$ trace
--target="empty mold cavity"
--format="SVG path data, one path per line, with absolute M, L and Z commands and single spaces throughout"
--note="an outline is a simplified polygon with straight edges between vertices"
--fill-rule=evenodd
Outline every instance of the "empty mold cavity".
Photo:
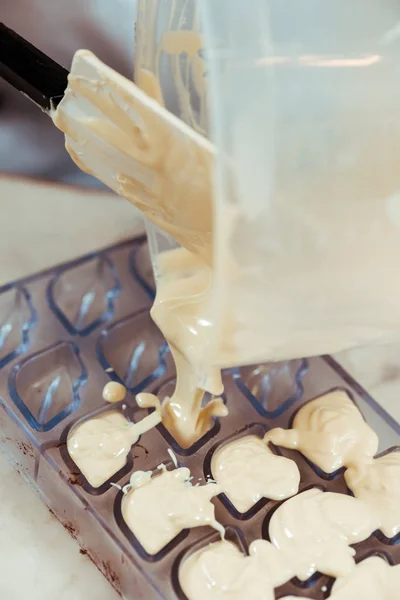
M 114 314 L 116 297 L 122 289 L 113 264 L 106 255 L 96 255 L 76 265 L 63 270 L 51 280 L 47 292 L 47 296 L 50 307 L 67 331 L 71 334 L 87 335 L 101 324 L 111 319 Z
M 292 406 L 303 394 L 302 380 L 308 369 L 308 362 L 305 358 L 291 361 L 276 363 L 268 363 L 261 365 L 244 367 L 233 370 L 233 377 L 238 387 L 261 415 L 270 418 L 277 418 Z
M 80 357 L 78 346 L 71 342 L 61 342 L 35 354 L 22 361 L 12 369 L 9 380 L 9 391 L 12 399 L 32 428 L 39 431 L 49 431 L 57 425 L 70 414 L 77 409 L 80 403 L 80 390 L 87 380 L 87 372 L 84 364 Z
M 6 288 L 0 295 L 0 368 L 27 350 L 29 346 L 30 336 L 30 332 L 37 320 L 36 312 L 33 306 L 29 292 L 25 288 L 11 285 Z
M 121 383 L 133 394 L 138 393 L 164 373 L 166 369 L 165 356 L 169 349 L 162 335 L 150 317 L 147 309 L 119 321 L 103 331 L 97 343 L 97 356 L 100 363 L 112 379 Z

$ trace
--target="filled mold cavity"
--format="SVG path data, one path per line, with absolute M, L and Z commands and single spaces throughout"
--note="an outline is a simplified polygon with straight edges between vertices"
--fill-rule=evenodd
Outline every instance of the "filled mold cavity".
M 293 575 L 306 586 L 318 572 L 333 577 L 344 577 L 354 568 L 356 551 L 352 546 L 367 539 L 377 528 L 378 520 L 374 510 L 353 497 L 333 492 L 325 492 L 315 487 L 302 492 L 279 505 L 267 518 L 263 526 L 263 533 L 286 558 L 287 563 L 293 571 Z
M 163 422 L 158 425 L 158 429 L 159 431 L 173 451 L 182 456 L 189 456 L 194 454 L 201 448 L 217 435 L 221 427 L 219 418 L 217 416 L 213 416 L 209 421 L 209 429 L 202 435 L 200 434 L 197 440 L 196 440 L 187 447 L 183 447 L 175 438 Z M 166 398 L 170 398 L 174 392 L 176 384 L 176 378 L 174 377 L 165 382 L 157 391 L 157 395 L 162 405 Z M 214 399 L 207 391 L 202 398 L 202 410 Z M 226 399 L 223 393 L 220 398 L 225 405 Z
M 141 409 L 154 408 L 153 412 L 138 421 L 133 419 L 134 406 L 123 404 L 123 399 L 116 403 L 114 409 L 101 409 L 91 414 L 87 415 L 71 426 L 67 428 L 62 437 L 61 453 L 72 474 L 80 479 L 81 485 L 90 493 L 96 495 L 102 494 L 133 468 L 133 447 L 142 448 L 146 454 L 146 449 L 138 442 L 141 437 L 156 426 L 161 421 L 160 403 L 150 394 L 139 394 L 135 399 Z
M 306 402 L 294 413 L 289 422 L 289 428 L 285 429 L 280 427 L 271 429 L 266 436 L 276 446 L 299 451 L 317 474 L 322 478 L 330 480 L 339 477 L 347 467 L 371 460 L 378 450 L 379 440 L 375 432 L 367 423 L 348 390 L 341 388 L 335 388 Z
M 264 506 L 271 501 L 281 501 L 294 495 L 299 491 L 300 474 L 297 464 L 291 459 L 281 456 L 278 449 L 272 448 L 264 438 L 267 427 L 261 424 L 253 424 L 219 443 L 207 453 L 204 464 L 204 470 L 205 476 L 217 482 L 223 489 L 223 493 L 218 497 L 224 505 L 234 517 L 243 520 L 251 518 Z
M 121 529 L 140 555 L 151 562 L 160 560 L 186 536 L 191 527 L 212 526 L 223 538 L 224 528 L 215 519 L 215 508 L 211 500 L 220 490 L 214 482 L 203 485 L 193 485 L 190 470 L 185 467 L 175 468 L 169 459 L 151 471 L 137 471 L 132 474 L 129 481 L 122 488 L 115 501 L 114 512 L 116 520 Z
M 345 471 L 344 478 L 349 489 L 355 497 L 372 507 L 379 516 L 380 525 L 376 535 L 383 544 L 397 544 L 400 540 L 400 447 L 395 447 L 384 452 L 367 462 L 362 461 L 353 465 Z
M 221 541 L 220 535 L 216 532 L 211 533 L 202 537 L 191 545 L 180 552 L 174 562 L 171 573 L 173 586 L 176 595 L 179 600 L 188 600 L 181 586 L 179 578 L 179 572 L 182 565 L 194 555 L 211 544 L 217 543 Z M 242 531 L 238 528 L 230 525 L 225 528 L 225 541 L 235 546 L 240 553 L 246 555 L 248 551 L 248 547 L 246 543 L 245 538 Z
M 377 556 L 371 556 L 359 562 L 351 573 L 344 577 L 336 579 L 332 587 L 330 597 L 332 600 L 344 598 L 362 598 L 365 600 L 374 600 L 379 598 L 393 600 L 398 598 L 400 586 L 400 565 L 394 566 L 390 565 L 384 558 Z
M 286 583 L 291 578 L 291 571 L 285 563 L 285 559 L 270 542 L 260 539 L 252 541 L 249 546 L 248 553 L 244 553 L 235 543 L 224 539 L 204 545 L 196 551 L 192 551 L 181 560 L 178 571 L 178 583 L 184 597 L 188 600 L 210 600 L 223 597 L 232 600 L 238 600 L 244 598 L 251 600 L 263 599 L 270 600 L 274 599 L 274 588 Z

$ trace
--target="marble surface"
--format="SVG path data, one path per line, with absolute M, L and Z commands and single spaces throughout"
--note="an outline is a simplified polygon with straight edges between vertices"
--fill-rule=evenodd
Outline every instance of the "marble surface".
M 107 581 L 87 557 L 80 554 L 79 547 L 22 478 L 7 461 L 4 455 L 0 454 L 0 599 L 5 600 L 113 600 L 120 598 Z
M 142 222 L 136 211 L 124 201 L 108 193 L 94 192 L 5 177 L 0 177 L 3 234 L 0 238 L 0 254 L 8 259 L 0 261 L 0 284 L 29 274 L 96 249 L 130 237 L 142 229 Z M 0 599 L 8 600 L 116 600 L 117 594 L 85 555 L 80 554 L 78 545 L 51 514 L 36 495 L 0 454 Z M 349 351 L 336 356 L 340 363 L 400 422 L 400 345 Z
M 112 194 L 98 191 L 94 192 L 7 177 L 0 177 L 0 192 L 3 234 L 0 238 L 0 256 L 8 258 L 0 261 L 0 285 L 96 249 L 130 238 L 143 229 L 142 221 L 135 209 L 126 202 Z M 115 600 L 119 597 L 107 581 L 86 556 L 80 554 L 79 547 L 22 478 L 0 452 L 0 600 L 96 600 Z

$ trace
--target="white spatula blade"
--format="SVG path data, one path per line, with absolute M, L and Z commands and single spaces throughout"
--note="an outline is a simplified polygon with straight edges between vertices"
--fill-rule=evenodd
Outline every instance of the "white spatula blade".
M 215 154 L 213 145 L 141 91 L 135 84 L 104 64 L 89 51 L 81 50 L 75 54 L 65 95 L 58 107 L 51 115 L 56 126 L 65 133 L 67 149 L 75 163 L 85 172 L 92 174 L 113 190 L 133 203 L 155 224 L 168 231 L 180 244 L 203 255 L 209 261 L 211 256 L 212 216 L 211 200 L 212 171 Z

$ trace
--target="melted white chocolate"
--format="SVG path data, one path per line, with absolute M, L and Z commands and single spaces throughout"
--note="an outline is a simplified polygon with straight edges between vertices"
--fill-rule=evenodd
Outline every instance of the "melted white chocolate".
M 159 279 L 157 285 L 157 294 L 151 312 L 151 316 L 164 335 L 168 342 L 175 362 L 177 374 L 176 388 L 172 396 L 164 401 L 162 407 L 163 423 L 183 448 L 189 447 L 210 429 L 215 416 L 224 416 L 228 413 L 222 399 L 218 397 L 223 392 L 223 387 L 220 369 L 212 368 L 204 374 L 201 369 L 204 350 L 207 344 L 211 326 L 207 316 L 211 278 L 211 269 L 183 247 L 162 254 L 159 258 Z M 205 391 L 218 396 L 202 406 Z
M 297 493 L 300 479 L 300 473 L 295 462 L 284 457 L 274 454 L 263 440 L 254 435 L 242 437 L 223 446 L 215 452 L 212 458 L 211 468 L 213 477 L 222 487 L 224 492 L 238 511 L 243 513 L 248 511 L 251 507 L 263 497 L 275 500 L 285 499 Z
M 269 526 L 269 536 L 271 541 L 285 556 L 295 575 L 302 580 L 306 580 L 317 571 L 335 577 L 346 576 L 354 567 L 354 549 L 349 546 L 365 539 L 377 528 L 378 521 L 374 511 L 364 503 L 353 497 L 338 493 L 324 492 L 318 489 L 310 489 L 284 502 L 272 516 Z
M 210 499 L 221 492 L 221 487 L 211 482 L 202 486 L 193 486 L 190 482 L 190 473 L 189 469 L 182 467 L 171 471 L 165 471 L 152 477 L 150 473 L 137 472 L 131 479 L 130 489 L 123 498 L 121 507 L 123 519 L 147 553 L 152 555 L 156 554 L 179 534 L 183 529 L 208 525 L 212 527 L 224 535 L 224 528 L 216 521 L 214 513 L 215 509 Z
M 335 582 L 330 596 L 330 600 L 398 600 L 400 587 L 400 565 L 392 566 L 383 559 L 377 556 L 373 556 L 358 563 L 351 573 L 345 577 L 338 578 Z M 286 596 L 281 600 L 302 600 L 297 596 Z
M 163 254 L 160 258 L 157 295 L 152 311 L 153 318 L 169 342 L 177 370 L 177 386 L 172 398 L 165 401 L 163 408 L 163 422 L 182 447 L 188 448 L 210 428 L 213 416 L 224 416 L 227 411 L 222 401 L 216 398 L 202 408 L 204 391 L 219 396 L 223 389 L 219 370 L 212 367 L 204 374 L 203 367 L 209 344 L 210 322 L 207 316 L 211 283 L 213 213 L 212 208 L 212 176 L 214 160 L 214 148 L 208 141 L 168 113 L 132 83 L 111 70 L 88 51 L 78 51 L 74 58 L 67 90 L 57 110 L 52 113 L 54 124 L 66 134 L 66 149 L 80 168 L 99 177 L 102 181 L 138 207 L 148 219 L 169 233 L 185 248 Z M 182 48 L 189 52 L 200 82 L 205 63 L 198 54 L 201 39 L 188 32 L 163 36 L 162 45 L 166 53 L 175 57 L 178 69 Z M 139 72 L 139 83 L 158 102 L 162 102 L 161 88 L 147 70 Z
M 311 461 L 327 473 L 331 473 L 342 467 L 356 465 L 363 461 L 370 460 L 376 454 L 379 442 L 376 434 L 364 420 L 360 412 L 345 391 L 335 390 L 306 403 L 298 412 L 293 422 L 293 427 L 290 431 L 279 428 L 273 429 L 266 434 L 265 439 L 279 446 L 298 450 Z
M 111 381 L 104 386 L 102 395 L 104 400 L 110 403 L 116 403 L 124 400 L 126 396 L 126 388 L 121 384 L 117 382 Z
M 264 540 L 256 540 L 250 546 L 248 556 L 244 555 L 233 543 L 226 541 L 217 542 L 209 545 L 188 557 L 181 565 L 179 569 L 179 582 L 188 600 L 274 600 L 273 588 L 282 584 L 289 580 L 291 575 L 278 551 L 268 542 Z
M 155 403 L 153 397 L 147 394 L 140 394 L 136 400 L 142 408 L 154 406 L 157 410 L 137 423 L 129 422 L 124 415 L 117 411 L 110 411 L 93 418 L 89 419 L 78 425 L 70 431 L 67 441 L 67 450 L 72 459 L 92 487 L 98 488 L 116 473 L 125 466 L 132 445 L 136 443 L 141 435 L 160 423 L 161 419 L 159 404 Z
M 213 257 L 217 257 L 219 266 L 225 253 L 224 271 L 231 273 L 227 279 L 231 286 L 242 266 L 228 249 L 230 236 L 239 223 L 242 229 L 246 222 L 241 214 L 229 218 L 231 208 L 224 210 L 223 231 L 219 231 L 218 244 L 213 243 L 213 169 L 216 153 L 212 144 L 161 108 L 162 91 L 158 81 L 157 65 L 155 82 L 147 70 L 139 74 L 139 82 L 157 101 L 153 100 L 132 83 L 111 70 L 88 51 L 79 51 L 74 58 L 67 90 L 57 110 L 52 113 L 53 121 L 66 135 L 66 146 L 76 164 L 84 170 L 97 176 L 106 184 L 133 203 L 154 223 L 169 233 L 187 249 L 169 252 L 160 258 L 160 275 L 157 285 L 157 297 L 151 314 L 170 344 L 177 370 L 177 386 L 173 395 L 163 405 L 163 422 L 180 444 L 186 449 L 212 426 L 212 417 L 226 415 L 226 408 L 218 397 L 203 408 L 204 390 L 218 396 L 223 392 L 219 370 L 204 363 L 237 365 L 238 356 L 250 357 L 266 348 L 254 328 L 241 330 L 241 323 L 247 323 L 246 314 L 260 315 L 261 311 L 251 311 L 249 299 L 265 297 L 262 293 L 269 278 L 257 278 L 261 283 L 256 293 L 234 294 L 233 305 L 242 297 L 242 310 L 231 311 L 228 299 L 215 324 L 209 319 L 210 309 L 222 305 L 221 273 L 212 281 Z M 320 467 L 329 472 L 341 466 L 341 455 L 347 466 L 355 459 L 359 448 L 368 455 L 369 451 L 342 431 L 327 434 L 319 431 L 312 435 L 313 426 L 302 428 L 299 417 L 295 431 L 283 434 L 275 431 L 276 440 L 300 448 L 328 465 Z M 196 34 L 183 31 L 162 36 L 158 58 L 167 55 L 174 58 L 174 76 L 180 98 L 190 102 L 181 78 L 182 53 L 190 58 L 188 65 L 199 93 L 203 95 L 204 61 L 200 54 L 201 38 Z M 344 408 L 340 420 L 345 421 L 345 430 L 355 426 L 355 434 L 362 435 L 361 419 L 354 418 L 352 426 Z M 298 356 L 298 337 L 291 335 L 287 345 L 287 356 Z M 278 336 L 280 341 L 277 348 L 269 347 L 263 359 L 271 355 L 276 359 L 281 351 L 282 338 Z M 374 445 L 374 439 L 367 440 L 367 427 L 364 423 L 365 446 Z M 257 269 L 246 270 L 246 276 L 253 277 Z M 223 334 L 212 340 L 222 326 Z M 277 314 L 260 307 L 264 314 Z M 279 306 L 287 295 L 281 294 Z M 289 279 L 282 270 L 284 283 Z M 212 287 L 216 292 L 211 300 Z
M 356 567 L 347 577 L 337 579 L 334 584 L 332 589 L 331 600 L 398 600 L 400 593 L 400 565 L 394 566 L 389 565 L 385 560 L 377 556 L 373 556 L 362 561 Z
M 355 497 L 361 500 L 373 508 L 377 514 L 380 521 L 380 525 L 379 529 L 389 538 L 395 536 L 400 530 L 400 451 L 389 453 L 369 463 L 360 463 L 351 467 L 345 472 L 344 476 L 349 489 L 353 492 Z

